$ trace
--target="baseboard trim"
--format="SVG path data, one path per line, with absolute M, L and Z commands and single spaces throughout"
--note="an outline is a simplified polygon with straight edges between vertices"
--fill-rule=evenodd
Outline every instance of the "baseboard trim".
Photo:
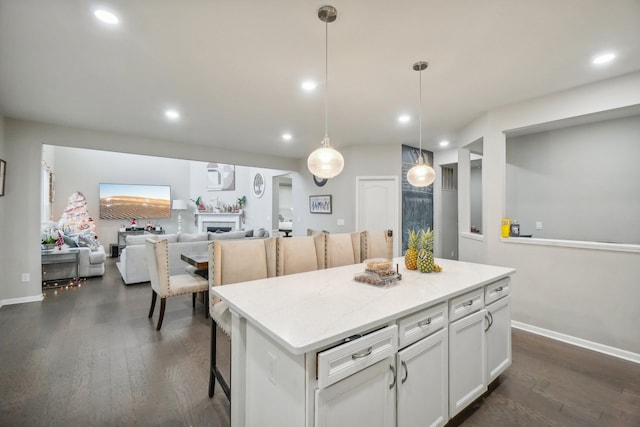
M 512 320 L 510 325 L 514 328 L 546 337 L 573 345 L 605 354 L 629 361 L 640 364 L 640 354 L 594 342 L 580 338 L 568 335 L 520 322 Z
M 33 302 L 39 302 L 43 300 L 44 296 L 42 294 L 34 296 L 8 299 L 4 299 L 0 300 L 0 307 L 4 306 L 5 305 L 10 305 L 26 303 Z

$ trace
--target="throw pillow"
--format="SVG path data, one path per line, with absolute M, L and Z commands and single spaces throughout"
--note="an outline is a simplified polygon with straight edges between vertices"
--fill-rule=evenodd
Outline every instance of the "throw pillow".
M 78 247 L 87 247 L 91 250 L 94 251 L 98 249 L 98 242 L 94 239 L 91 237 L 84 234 L 79 234 L 78 237 Z
M 74 247 L 78 247 L 78 235 L 72 234 L 64 234 L 63 237 L 64 243 L 73 248 Z
M 247 231 L 246 230 L 245 237 L 253 237 L 254 235 L 254 230 L 252 229 Z

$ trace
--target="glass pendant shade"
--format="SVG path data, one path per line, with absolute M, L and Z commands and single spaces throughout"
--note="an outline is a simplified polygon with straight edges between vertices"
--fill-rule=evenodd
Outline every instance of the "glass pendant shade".
M 328 138 L 325 138 L 322 143 L 321 147 L 313 151 L 309 156 L 307 160 L 307 165 L 310 172 L 317 177 L 326 179 L 333 178 L 341 173 L 344 167 L 344 159 L 340 152 L 339 152 L 330 146 Z
M 414 70 L 419 72 L 420 92 L 419 90 L 420 106 L 419 137 L 418 163 L 411 168 L 407 173 L 407 180 L 413 187 L 425 187 L 431 185 L 435 180 L 436 174 L 434 169 L 424 162 L 422 151 L 422 75 L 422 71 L 428 67 L 428 63 L 423 61 L 419 61 L 412 65 Z
M 337 15 L 337 10 L 331 6 L 327 5 L 321 7 L 318 11 L 318 18 L 325 23 L 325 120 L 325 135 L 320 148 L 316 149 L 308 156 L 307 163 L 308 169 L 316 178 L 325 179 L 333 178 L 341 173 L 344 167 L 344 159 L 340 152 L 330 146 L 328 134 L 328 104 L 327 100 L 328 96 L 328 23 L 336 21 Z
M 418 164 L 413 166 L 407 173 L 407 179 L 410 184 L 416 187 L 425 187 L 432 184 L 435 180 L 436 175 L 435 170 L 428 165 L 424 163 L 423 158 L 420 152 Z

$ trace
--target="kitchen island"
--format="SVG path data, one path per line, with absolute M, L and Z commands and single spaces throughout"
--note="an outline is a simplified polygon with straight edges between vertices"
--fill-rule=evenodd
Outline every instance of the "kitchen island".
M 354 275 L 363 271 L 364 263 L 218 287 L 210 290 L 227 303 L 232 312 L 231 426 L 371 426 L 442 425 L 483 393 L 490 382 L 511 363 L 509 276 L 516 271 L 509 268 L 437 259 L 444 272 L 427 274 L 405 270 L 402 257 L 393 261 L 399 265 L 403 279 L 390 287 L 379 287 L 354 281 Z

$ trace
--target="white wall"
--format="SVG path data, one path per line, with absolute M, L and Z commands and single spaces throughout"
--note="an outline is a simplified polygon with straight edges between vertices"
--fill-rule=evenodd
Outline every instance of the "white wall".
M 441 165 L 458 164 L 458 156 L 457 149 L 451 149 L 447 150 L 434 152 L 434 169 L 436 172 L 436 178 L 433 185 L 434 209 L 434 256 L 452 259 L 458 259 L 458 192 L 442 191 L 442 184 Z M 454 254 L 450 255 L 453 250 Z
M 481 235 L 484 231 L 483 228 L 482 207 L 483 203 L 482 190 L 482 159 L 472 161 L 470 176 L 470 228 L 464 231 L 469 231 L 474 227 L 479 230 Z
M 256 171 L 268 176 L 282 172 L 278 170 L 235 166 L 235 190 L 225 191 L 210 191 L 207 187 L 207 162 L 128 154 L 64 147 L 52 147 L 55 157 L 56 182 L 57 194 L 53 209 L 54 219 L 59 219 L 67 204 L 69 196 L 77 191 L 82 192 L 87 199 L 89 212 L 96 221 L 96 233 L 107 251 L 109 243 L 117 243 L 117 231 L 121 224 L 128 225 L 128 220 L 111 220 L 99 219 L 99 206 L 98 183 L 122 183 L 171 185 L 171 197 L 188 201 L 188 209 L 182 212 L 182 231 L 188 233 L 198 232 L 195 222 L 195 205 L 192 201 L 200 196 L 206 205 L 220 204 L 235 205 L 239 197 L 245 195 L 247 199 L 245 220 L 243 225 L 246 229 L 263 227 L 267 230 L 271 230 L 269 211 L 266 206 L 262 206 L 267 199 L 258 200 L 251 191 L 251 182 Z M 177 233 L 177 225 L 178 211 L 171 211 L 171 217 L 157 220 L 167 233 Z M 139 225 L 145 225 L 145 219 Z
M 532 234 L 536 237 L 546 238 L 640 244 L 640 143 L 640 116 L 636 115 L 515 137 L 507 137 L 506 217 L 518 219 L 521 226 L 521 233 Z M 543 230 L 535 230 L 536 221 L 542 222 Z
M 314 183 L 311 175 L 306 169 L 306 159 L 300 162 L 302 172 L 297 175 L 301 178 L 293 183 L 294 225 L 294 235 L 306 235 L 306 228 L 327 230 L 332 233 L 341 233 L 355 231 L 355 206 L 356 176 L 401 176 L 401 145 L 357 145 L 345 148 L 338 147 L 345 160 L 345 167 L 342 173 L 329 181 L 322 187 L 317 187 Z M 332 214 L 309 214 L 309 195 L 332 195 Z M 337 226 L 337 219 L 344 219 L 344 226 Z M 394 240 L 400 238 L 397 231 Z M 401 183 L 399 178 L 399 193 Z M 396 229 L 400 230 L 400 223 Z
M 54 147 L 56 180 L 56 197 L 53 207 L 53 220 L 58 221 L 67 205 L 69 197 L 76 192 L 82 192 L 87 200 L 88 213 L 95 219 L 97 237 L 108 252 L 110 243 L 117 243 L 117 233 L 120 225 L 129 226 L 130 220 L 123 219 L 111 220 L 99 218 L 99 183 L 142 184 L 171 185 L 171 199 L 183 199 L 189 195 L 189 161 L 150 156 L 137 155 L 64 147 Z M 177 212 L 171 211 L 171 217 L 154 220 L 165 229 L 165 233 L 175 233 L 177 229 Z M 189 231 L 189 224 L 183 212 L 183 231 Z M 147 219 L 139 221 L 139 226 L 145 226 Z
M 483 171 L 484 220 L 485 226 L 483 242 L 460 238 L 460 260 L 474 260 L 481 245 L 488 264 L 509 266 L 518 269 L 513 278 L 513 298 L 512 312 L 514 320 L 640 354 L 640 343 L 637 326 L 640 322 L 640 310 L 636 309 L 640 297 L 640 271 L 637 267 L 640 254 L 560 247 L 536 246 L 503 242 L 500 237 L 500 220 L 506 214 L 505 195 L 506 145 L 504 132 L 548 122 L 640 104 L 640 72 L 491 111 L 461 131 L 459 145 L 465 145 L 482 136 L 484 140 Z M 468 224 L 469 178 L 464 176 L 464 149 L 459 149 L 459 192 L 460 222 Z
M 6 215 L 4 207 L 5 205 L 6 196 L 4 197 L 0 197 L 0 236 L 6 236 L 6 229 L 8 221 L 6 219 Z M 5 121 L 4 116 L 0 115 L 0 159 L 7 161 L 5 149 L 4 132 L 4 123 Z M 0 243 L 0 261 L 0 277 L 5 278 L 7 277 L 6 273 L 7 273 L 5 264 L 6 260 L 5 251 L 4 247 L 8 246 L 7 243 Z M 3 297 L 1 288 L 3 287 L 0 284 L 0 308 L 2 305 Z M 9 187 L 5 184 L 5 196 L 7 193 Z M 3 238 L 1 241 L 7 242 Z M 1 283 L 7 279 L 3 279 L 0 283 Z

